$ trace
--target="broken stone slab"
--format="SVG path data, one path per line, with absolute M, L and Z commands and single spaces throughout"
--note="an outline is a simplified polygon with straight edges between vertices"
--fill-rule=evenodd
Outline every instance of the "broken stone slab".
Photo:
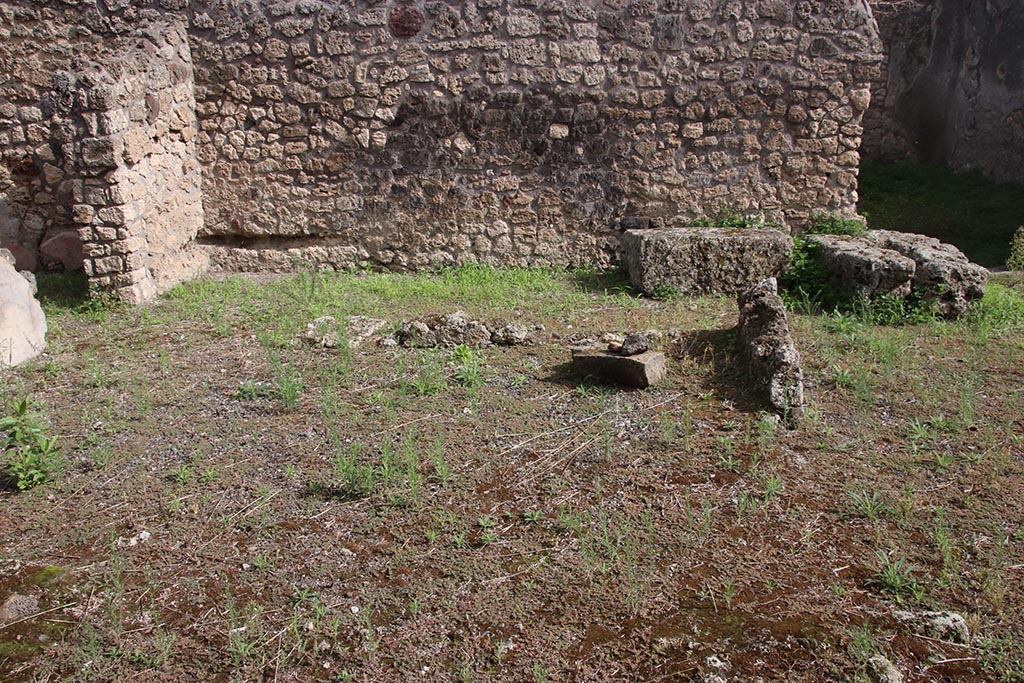
M 856 296 L 871 297 L 878 295 L 890 295 L 903 298 L 911 293 L 912 283 L 916 270 L 916 265 L 914 260 L 893 250 L 880 247 L 857 238 L 835 235 L 808 235 L 807 240 L 817 246 L 815 257 L 821 266 L 831 273 L 841 287 Z
M 572 353 L 573 368 L 580 374 L 593 376 L 602 381 L 637 388 L 646 388 L 663 381 L 667 374 L 664 353 L 649 351 L 630 356 L 589 348 L 573 348 Z
M 453 347 L 462 344 L 469 346 L 485 346 L 491 344 L 491 330 L 479 321 L 471 320 L 462 310 L 447 314 L 430 316 L 424 319 L 404 322 L 396 334 L 396 338 L 399 344 L 406 347 L 427 348 L 440 346 Z
M 883 248 L 895 251 L 913 260 L 917 266 L 913 286 L 915 290 L 928 298 L 934 299 L 937 313 L 947 318 L 955 319 L 965 313 L 971 301 L 981 299 L 984 295 L 989 273 L 984 267 L 973 263 L 956 247 L 926 235 L 884 230 L 871 230 L 866 233 L 864 239 Z
M 10 264 L 6 258 L 0 258 L 0 367 L 16 366 L 39 355 L 45 348 L 45 338 L 47 327 L 45 316 L 39 303 L 34 297 L 32 285 L 19 273 Z
M 766 278 L 739 296 L 739 336 L 748 370 L 756 388 L 763 393 L 774 411 L 780 415 L 790 429 L 798 428 L 802 422 L 804 414 L 803 380 L 800 357 L 791 337 L 785 306 L 778 294 L 777 281 L 773 278 Z
M 735 295 L 766 277 L 781 275 L 788 267 L 793 245 L 793 239 L 786 233 L 771 229 L 745 229 L 702 227 L 672 227 L 665 228 L 626 230 L 621 237 L 622 262 L 635 288 L 650 296 L 671 287 L 683 295 L 723 294 Z
M 462 310 L 443 315 L 434 315 L 423 319 L 403 322 L 393 337 L 397 344 L 405 347 L 428 348 L 441 346 L 452 347 L 462 344 L 469 346 L 488 346 L 493 344 L 507 346 L 532 344 L 535 340 L 530 330 L 520 324 L 508 323 L 498 326 L 492 326 L 480 321 L 470 319 Z

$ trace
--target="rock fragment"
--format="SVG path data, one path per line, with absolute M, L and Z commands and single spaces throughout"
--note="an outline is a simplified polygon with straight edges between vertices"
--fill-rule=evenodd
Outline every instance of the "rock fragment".
M 803 378 L 799 355 L 790 334 L 785 306 L 778 294 L 776 278 L 767 278 L 738 297 L 739 311 L 739 335 L 747 367 L 755 389 L 762 392 L 770 405 L 783 419 L 789 428 L 797 428 L 801 424 L 804 413 Z

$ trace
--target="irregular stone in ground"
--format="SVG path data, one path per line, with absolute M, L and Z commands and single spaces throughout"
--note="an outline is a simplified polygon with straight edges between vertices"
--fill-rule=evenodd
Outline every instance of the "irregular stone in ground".
M 752 286 L 764 277 L 781 275 L 788 266 L 793 244 L 792 237 L 780 231 L 769 229 L 741 229 L 694 227 L 627 230 L 621 237 L 622 260 L 634 287 L 648 295 L 652 295 L 667 287 L 674 288 L 685 295 L 716 294 L 735 294 Z
M 639 354 L 647 351 L 650 347 L 650 341 L 645 333 L 638 332 L 626 334 L 619 350 L 620 355 L 630 356 Z
M 868 667 L 872 674 L 874 679 L 880 683 L 903 683 L 903 676 L 893 663 L 885 657 L 880 655 L 875 655 L 868 660 Z
M 329 315 L 319 317 L 310 322 L 300 336 L 302 340 L 311 345 L 327 348 L 335 348 L 339 343 L 340 339 L 335 318 Z
M 528 329 L 521 325 L 509 323 L 493 329 L 482 321 L 472 320 L 461 310 L 449 314 L 431 316 L 423 319 L 404 322 L 395 335 L 395 339 L 401 346 L 424 348 L 440 346 L 452 347 L 462 344 L 469 346 L 484 346 L 495 344 L 508 346 L 533 343 L 534 339 Z
M 38 302 L 33 295 L 33 288 L 27 280 L 11 266 L 7 259 L 3 257 L 0 261 L 0 367 L 18 365 L 36 356 L 44 350 L 47 327 L 45 316 Z
M 39 602 L 36 597 L 18 594 L 11 594 L 0 606 L 0 625 L 6 624 L 33 616 L 39 612 Z
M 644 388 L 656 384 L 666 377 L 665 355 L 659 352 L 649 351 L 631 356 L 625 356 L 594 349 L 572 349 L 572 364 L 578 373 L 585 376 L 590 375 L 602 381 L 638 388 Z
M 764 393 L 771 406 L 783 419 L 790 428 L 797 428 L 802 421 L 804 413 L 803 380 L 799 354 L 793 342 L 788 325 L 786 309 L 779 295 L 775 278 L 767 278 L 739 296 L 739 336 L 747 366 L 756 388 Z
M 857 296 L 871 297 L 877 295 L 890 295 L 906 298 L 911 292 L 911 285 L 916 269 L 914 260 L 890 249 L 886 249 L 856 238 L 836 235 L 808 235 L 807 239 L 818 246 L 816 257 L 819 263 L 835 277 L 843 289 Z
M 350 348 L 356 348 L 369 339 L 387 327 L 389 323 L 385 320 L 377 319 L 364 316 L 349 316 L 345 319 L 346 327 L 346 331 Z
M 956 247 L 925 235 L 892 231 L 872 230 L 865 235 L 865 240 L 884 248 L 898 252 L 916 262 L 916 274 L 914 280 L 914 289 L 927 297 L 936 298 L 936 313 L 948 318 L 956 318 L 965 313 L 970 302 L 983 298 L 988 277 L 988 269 L 973 263 Z
M 529 330 L 525 327 L 521 325 L 509 323 L 493 331 L 491 338 L 492 343 L 505 346 L 512 346 L 532 343 L 532 339 Z
M 970 643 L 970 631 L 963 616 L 954 612 L 942 611 L 911 612 L 907 611 L 896 611 L 895 616 L 902 621 L 909 623 L 915 630 L 931 638 L 965 645 Z

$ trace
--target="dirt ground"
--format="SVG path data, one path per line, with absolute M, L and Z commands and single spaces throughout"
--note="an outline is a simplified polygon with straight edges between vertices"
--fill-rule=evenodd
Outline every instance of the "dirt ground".
M 999 288 L 1009 307 L 961 321 L 881 329 L 844 316 L 793 315 L 793 334 L 804 359 L 809 406 L 803 430 L 786 431 L 765 413 L 736 358 L 733 299 L 641 300 L 610 275 L 468 269 L 435 276 L 352 274 L 206 280 L 182 287 L 152 306 L 132 309 L 80 302 L 58 278 L 41 284 L 51 327 L 49 351 L 37 361 L 0 377 L 5 402 L 28 396 L 61 446 L 64 465 L 49 484 L 0 494 L 0 623 L 0 679 L 7 681 L 882 681 L 882 656 L 909 681 L 1024 681 L 1024 321 L 1020 290 Z M 453 350 L 380 346 L 373 337 L 348 350 L 356 314 L 387 320 L 388 330 L 417 315 L 460 309 L 485 321 L 513 320 L 533 329 L 533 345 Z M 656 329 L 669 360 L 668 380 L 645 391 L 606 386 L 571 372 L 569 345 L 604 333 Z M 337 320 L 340 344 L 330 349 L 296 339 L 311 320 L 327 313 Z M 967 630 L 944 629 L 927 613 L 949 611 Z

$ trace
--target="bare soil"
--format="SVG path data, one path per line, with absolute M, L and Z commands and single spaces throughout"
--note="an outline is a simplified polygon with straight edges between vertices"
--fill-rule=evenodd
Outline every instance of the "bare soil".
M 477 271 L 446 276 L 308 275 L 260 281 L 238 277 L 190 284 L 150 307 L 133 309 L 75 303 L 46 281 L 51 349 L 37 362 L 0 377 L 6 401 L 29 394 L 62 446 L 64 468 L 51 483 L 0 498 L 0 605 L 13 594 L 38 598 L 38 612 L 0 624 L 0 679 L 7 681 L 873 681 L 870 657 L 884 655 L 911 681 L 1010 681 L 1024 678 L 1024 345 L 1019 328 L 941 322 L 885 329 L 834 316 L 793 316 L 794 337 L 805 362 L 809 407 L 805 428 L 788 432 L 766 415 L 736 361 L 732 299 L 644 301 L 606 276 Z M 543 326 L 534 345 L 471 350 L 385 348 L 368 339 L 350 352 L 292 340 L 317 315 L 373 315 L 395 325 L 416 315 L 459 309 L 477 318 Z M 645 328 L 660 330 L 670 369 L 666 383 L 643 391 L 611 387 L 572 374 L 570 341 Z M 971 634 L 966 643 L 942 639 L 899 614 L 948 609 L 963 616 Z

